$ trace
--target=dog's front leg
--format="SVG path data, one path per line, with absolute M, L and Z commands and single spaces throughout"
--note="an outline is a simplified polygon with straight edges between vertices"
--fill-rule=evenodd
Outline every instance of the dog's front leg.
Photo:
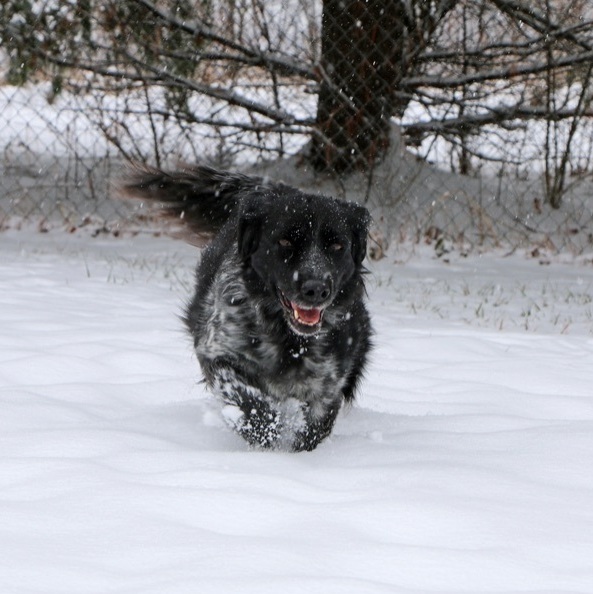
M 222 411 L 223 417 L 228 425 L 246 440 L 250 445 L 267 449 L 279 449 L 283 447 L 282 440 L 283 422 L 282 415 L 271 399 L 249 381 L 229 363 L 225 362 L 210 363 L 205 370 L 210 389 L 220 398 L 225 405 Z
M 210 389 L 225 404 L 221 412 L 227 424 L 251 445 L 257 447 L 298 452 L 313 450 L 330 434 L 340 408 L 340 402 L 336 402 L 327 408 L 323 415 L 313 415 L 310 405 L 294 398 L 289 398 L 279 401 L 269 396 L 257 387 L 229 362 L 219 360 L 202 364 Z
M 292 446 L 292 450 L 296 452 L 303 451 L 310 451 L 316 448 L 324 439 L 330 435 L 340 409 L 340 403 L 338 402 L 328 408 L 324 415 L 319 418 L 313 418 L 309 410 L 306 411 L 304 427 L 296 432 Z

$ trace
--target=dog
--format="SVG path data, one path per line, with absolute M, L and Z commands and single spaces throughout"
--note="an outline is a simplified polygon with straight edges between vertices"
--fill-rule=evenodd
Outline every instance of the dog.
M 221 400 L 224 420 L 253 447 L 289 451 L 313 450 L 330 434 L 342 404 L 352 402 L 363 374 L 371 346 L 372 328 L 365 302 L 364 263 L 370 214 L 365 207 L 326 196 L 310 194 L 263 178 L 218 170 L 204 165 L 169 172 L 149 167 L 132 168 L 121 187 L 125 195 L 158 205 L 162 214 L 182 224 L 192 243 L 208 243 L 197 269 L 195 293 L 186 310 L 184 320 L 189 331 L 208 388 Z

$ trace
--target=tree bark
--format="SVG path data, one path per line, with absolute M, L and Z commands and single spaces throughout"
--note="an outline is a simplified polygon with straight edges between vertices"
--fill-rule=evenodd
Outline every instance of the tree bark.
M 405 11 L 403 3 L 397 0 L 324 0 L 322 20 L 322 56 L 319 75 L 321 80 L 315 133 L 312 145 L 311 159 L 317 169 L 339 172 L 369 168 L 383 155 L 389 145 L 389 119 L 402 105 L 395 100 L 394 91 L 405 73 Z

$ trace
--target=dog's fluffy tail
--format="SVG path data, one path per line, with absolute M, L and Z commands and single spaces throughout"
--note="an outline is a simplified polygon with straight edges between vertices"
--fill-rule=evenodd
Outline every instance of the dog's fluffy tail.
M 125 197 L 156 203 L 160 211 L 166 218 L 175 220 L 191 233 L 196 244 L 212 238 L 235 212 L 242 195 L 259 190 L 269 189 L 273 186 L 266 182 L 264 178 L 217 170 L 207 166 L 194 166 L 171 171 L 166 171 L 143 165 L 133 165 L 119 185 L 119 191 Z

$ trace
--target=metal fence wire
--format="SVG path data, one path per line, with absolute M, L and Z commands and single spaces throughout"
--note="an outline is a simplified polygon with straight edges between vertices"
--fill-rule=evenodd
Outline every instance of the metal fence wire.
M 0 8 L 0 229 L 28 226 L 116 232 L 148 228 L 151 222 L 112 197 L 112 186 L 128 160 L 165 166 L 206 161 L 227 168 L 248 169 L 312 189 L 367 203 L 374 215 L 374 255 L 381 256 L 389 241 L 433 244 L 438 253 L 487 247 L 518 248 L 582 254 L 593 249 L 593 7 L 585 0 L 538 0 L 529 3 L 488 0 L 83 0 L 32 2 L 6 0 Z

